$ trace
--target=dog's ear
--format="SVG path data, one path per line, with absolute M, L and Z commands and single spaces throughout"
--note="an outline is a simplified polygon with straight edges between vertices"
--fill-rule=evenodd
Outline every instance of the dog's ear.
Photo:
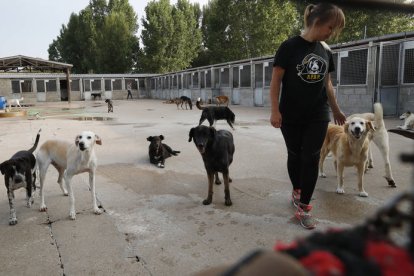
M 367 127 L 369 131 L 376 131 L 375 127 L 373 126 L 372 121 L 367 121 Z
M 102 140 L 99 136 L 95 134 L 95 143 L 99 145 L 102 145 Z
M 214 140 L 216 133 L 216 129 L 213 127 L 209 127 L 210 131 L 210 136 L 212 139 L 213 140 Z
M 345 133 L 348 133 L 349 129 L 349 122 L 345 122 L 344 127 L 343 125 Z
M 6 171 L 6 162 L 8 161 L 6 161 L 0 164 L 0 170 L 2 175 L 4 175 Z
M 147 141 L 150 141 L 150 143 L 153 139 L 152 135 L 151 137 L 150 135 L 148 138 L 147 136 Z
M 191 142 L 193 137 L 194 129 L 195 128 L 191 128 L 190 132 L 189 133 L 189 138 L 188 142 Z
M 78 134 L 75 139 L 75 145 L 78 146 L 80 137 Z
M 164 136 L 162 135 L 161 135 L 158 137 L 162 140 L 164 140 Z

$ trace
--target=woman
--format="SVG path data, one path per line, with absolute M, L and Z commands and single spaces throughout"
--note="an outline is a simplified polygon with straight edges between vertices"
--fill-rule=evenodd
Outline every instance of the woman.
M 315 187 L 318 175 L 318 164 L 320 152 L 330 119 L 328 103 L 332 111 L 335 123 L 341 125 L 345 123 L 346 117 L 341 111 L 336 101 L 329 73 L 335 70 L 331 51 L 324 41 L 339 34 L 345 25 L 345 17 L 341 9 L 334 5 L 326 3 L 320 3 L 316 5 L 307 5 L 304 15 L 304 31 L 302 35 L 293 37 L 283 42 L 277 51 L 274 59 L 270 95 L 272 107 L 270 121 L 273 127 L 281 129 L 287 147 L 288 155 L 287 165 L 289 177 L 293 185 L 292 202 L 297 208 L 295 215 L 305 229 L 312 229 L 317 225 L 310 212 L 313 207 L 309 204 Z

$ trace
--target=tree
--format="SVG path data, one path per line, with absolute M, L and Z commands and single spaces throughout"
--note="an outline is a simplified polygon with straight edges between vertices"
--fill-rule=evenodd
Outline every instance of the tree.
M 137 51 L 138 39 L 135 35 L 138 29 L 137 22 L 137 17 L 135 13 L 127 0 L 110 0 L 108 6 L 105 0 L 91 0 L 88 6 L 78 14 L 72 14 L 67 26 L 63 25 L 58 36 L 49 46 L 49 59 L 74 64 L 73 72 L 78 73 L 90 73 L 94 72 L 107 73 L 122 73 L 131 71 L 135 60 L 133 51 Z
M 169 0 L 151 1 L 145 8 L 146 18 L 142 20 L 143 29 L 141 35 L 141 39 L 143 43 L 143 49 L 140 61 L 143 68 L 148 72 L 159 73 L 175 71 L 181 70 L 190 66 L 192 60 L 197 56 L 201 43 L 201 32 L 198 25 L 198 16 L 200 12 L 199 6 L 190 4 L 188 0 L 178 0 L 176 6 L 171 6 Z
M 203 22 L 202 27 L 205 50 L 202 56 L 205 60 L 208 55 L 209 64 L 219 63 L 231 60 L 237 60 L 272 54 L 273 54 L 282 41 L 297 32 L 299 26 L 296 6 L 289 1 L 275 0 L 259 0 L 255 1 L 243 0 L 212 0 L 203 10 Z
M 332 42 L 345 42 L 358 40 L 373 37 L 414 30 L 414 22 L 412 14 L 399 13 L 391 11 L 376 10 L 368 9 L 354 9 L 348 8 L 343 10 L 346 16 L 346 26 L 338 39 Z

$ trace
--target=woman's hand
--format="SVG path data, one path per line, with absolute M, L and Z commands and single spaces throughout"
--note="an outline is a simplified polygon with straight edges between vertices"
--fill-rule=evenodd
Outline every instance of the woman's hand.
M 279 111 L 275 111 L 271 113 L 270 122 L 272 126 L 276 128 L 280 128 L 282 123 L 282 116 L 280 112 Z
M 344 125 L 346 121 L 346 117 L 342 111 L 341 110 L 337 110 L 339 111 L 333 112 L 333 115 L 335 124 L 340 125 Z

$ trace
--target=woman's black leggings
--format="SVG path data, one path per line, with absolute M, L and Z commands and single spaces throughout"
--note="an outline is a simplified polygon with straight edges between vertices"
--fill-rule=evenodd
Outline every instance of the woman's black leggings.
M 315 188 L 318 175 L 318 165 L 320 157 L 320 151 L 327 131 L 328 123 L 330 122 L 312 122 L 304 124 L 286 124 L 282 123 L 281 131 L 282 131 L 288 152 L 288 156 L 287 163 L 288 173 L 294 189 L 301 189 L 301 197 L 300 202 L 304 204 L 308 205 L 310 201 Z

